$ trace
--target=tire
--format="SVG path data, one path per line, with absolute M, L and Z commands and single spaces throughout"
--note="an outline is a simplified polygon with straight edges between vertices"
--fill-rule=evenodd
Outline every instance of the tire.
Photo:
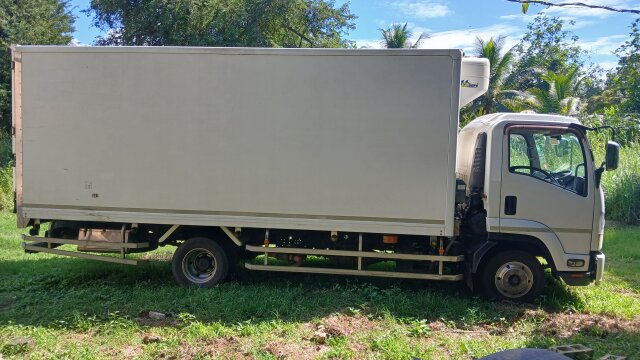
M 185 287 L 195 287 L 208 288 L 219 284 L 226 279 L 229 269 L 229 262 L 227 253 L 221 246 L 214 241 L 210 239 L 202 237 L 196 237 L 187 240 L 177 248 L 172 258 L 171 264 L 174 277 L 180 286 Z
M 496 254 L 487 260 L 482 270 L 481 279 L 481 283 L 484 293 L 488 298 L 500 300 L 507 300 L 519 302 L 529 302 L 535 299 L 542 291 L 544 284 L 544 272 L 542 266 L 535 256 L 520 250 L 507 250 Z

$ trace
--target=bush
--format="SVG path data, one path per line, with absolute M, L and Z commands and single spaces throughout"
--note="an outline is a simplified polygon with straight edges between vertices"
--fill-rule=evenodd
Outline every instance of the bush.
M 9 211 L 13 210 L 13 185 L 12 187 L 13 179 L 13 171 L 11 166 L 7 166 L 0 169 L 0 211 Z
M 13 210 L 13 185 L 12 187 L 13 178 L 11 152 L 12 154 L 11 143 L 11 136 L 0 130 L 0 211 Z
M 605 171 L 602 178 L 602 186 L 605 193 L 605 210 L 607 219 L 627 224 L 640 224 L 640 147 L 628 142 L 627 146 L 621 148 L 619 168 L 613 171 Z M 597 167 L 601 164 L 605 156 L 605 145 L 607 137 L 602 134 L 590 134 L 591 145 L 593 150 Z
M 11 136 L 4 131 L 0 130 L 0 168 L 5 168 L 13 163 L 12 156 L 12 147 Z
M 619 168 L 614 171 L 604 173 L 602 180 L 602 184 L 605 194 L 605 207 L 607 219 L 622 222 L 628 224 L 640 224 L 640 149 L 637 147 L 625 147 L 621 149 Z

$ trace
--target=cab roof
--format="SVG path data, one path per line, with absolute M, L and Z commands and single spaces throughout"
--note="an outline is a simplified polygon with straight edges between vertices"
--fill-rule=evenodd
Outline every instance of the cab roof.
M 560 123 L 582 125 L 577 119 L 570 117 L 559 115 L 528 113 L 495 113 L 491 114 L 485 115 L 475 119 L 465 126 L 463 130 L 469 130 L 474 129 L 477 131 L 481 131 L 481 129 L 490 129 L 503 122 L 516 123 L 544 122 L 547 123 L 551 122 L 556 123 Z

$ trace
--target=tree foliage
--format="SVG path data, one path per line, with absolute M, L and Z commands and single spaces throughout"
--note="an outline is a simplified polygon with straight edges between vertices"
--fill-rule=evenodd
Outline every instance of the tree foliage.
M 410 38 L 413 34 L 408 28 L 408 22 L 403 25 L 399 24 L 394 24 L 389 27 L 385 29 L 379 29 L 382 35 L 383 45 L 387 48 L 417 48 L 421 43 L 425 39 L 429 38 L 429 35 L 425 33 L 420 34 L 418 38 L 415 43 L 411 44 Z
M 565 29 L 565 21 L 560 19 L 542 14 L 535 17 L 533 21 L 527 26 L 527 31 L 520 42 L 516 46 L 514 50 L 518 59 L 517 64 L 505 81 L 507 86 L 513 89 L 524 91 L 524 90 L 536 87 L 548 90 L 542 78 L 549 70 L 556 73 L 565 73 L 575 67 L 581 68 L 583 64 L 584 51 L 577 45 L 578 38 Z
M 636 118 L 640 118 L 640 19 L 636 19 L 631 26 L 630 38 L 620 47 L 615 52 L 619 59 L 617 70 L 612 82 L 613 87 L 618 90 L 622 97 L 622 101 L 620 105 L 620 110 L 625 113 L 635 114 Z
M 32 45 L 44 45 L 67 44 L 71 41 L 72 37 L 74 19 L 69 10 L 68 1 L 64 0 L 0 0 L 0 117 L 1 121 L 0 131 L 7 132 L 11 125 L 11 53 L 10 48 L 11 44 Z
M 135 1 L 122 0 L 92 0 L 90 8 L 85 12 L 94 18 L 94 25 L 109 32 L 107 36 L 98 40 L 100 45 L 142 45 L 161 46 L 170 45 L 193 46 L 238 46 L 261 47 L 345 47 L 354 45 L 344 37 L 348 31 L 355 28 L 353 20 L 357 17 L 350 12 L 348 3 L 336 8 L 334 0 L 142 0 Z
M 618 66 L 608 74 L 602 92 L 588 98 L 586 110 L 582 120 L 592 126 L 610 125 L 617 129 L 617 140 L 624 145 L 635 145 L 640 144 L 640 18 L 632 23 L 628 40 L 614 52 L 618 57 Z
M 530 95 L 526 100 L 535 111 L 541 113 L 552 113 L 566 115 L 578 115 L 581 101 L 580 98 L 575 96 L 579 83 L 577 67 L 573 67 L 565 73 L 557 73 L 549 71 L 541 77 L 545 84 L 546 89 L 540 88 L 532 88 L 526 91 Z
M 406 45 L 410 36 L 410 32 L 407 28 L 407 22 L 403 25 L 399 24 L 394 24 L 386 29 L 378 29 L 381 31 L 384 44 L 385 48 L 404 48 Z
M 480 38 L 476 38 L 475 49 L 475 54 L 479 57 L 488 59 L 490 63 L 490 79 L 488 91 L 476 100 L 474 106 L 481 109 L 481 113 L 486 114 L 497 111 L 504 111 L 507 107 L 502 102 L 505 98 L 504 89 L 504 80 L 511 68 L 514 58 L 514 54 L 512 50 L 504 51 L 504 37 L 499 37 L 495 39 L 493 38 L 486 40 Z

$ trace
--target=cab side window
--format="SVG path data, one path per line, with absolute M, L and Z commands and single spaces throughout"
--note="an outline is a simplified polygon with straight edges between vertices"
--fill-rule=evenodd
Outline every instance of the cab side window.
M 567 130 L 551 129 L 524 129 L 520 128 L 509 133 L 509 172 L 530 176 L 540 180 L 576 193 L 582 196 L 586 196 L 586 173 L 584 151 L 580 138 L 574 133 Z

